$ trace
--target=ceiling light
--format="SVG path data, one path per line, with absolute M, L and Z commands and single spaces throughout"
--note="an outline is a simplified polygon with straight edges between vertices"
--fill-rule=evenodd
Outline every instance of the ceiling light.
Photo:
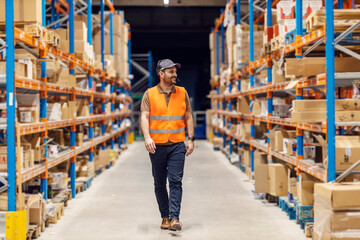
M 164 4 L 167 5 L 169 4 L 169 0 L 163 0 Z

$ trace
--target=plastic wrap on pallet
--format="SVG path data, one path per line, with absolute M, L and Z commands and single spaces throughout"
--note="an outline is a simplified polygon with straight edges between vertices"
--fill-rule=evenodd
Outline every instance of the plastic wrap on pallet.
M 316 184 L 314 197 L 315 201 L 314 206 L 314 240 L 324 240 L 347 239 L 360 239 L 360 208 L 353 205 L 354 206 L 347 205 L 350 202 L 344 193 L 348 189 L 339 189 L 343 186 L 350 186 L 358 188 L 354 190 L 360 193 L 360 184 L 332 184 L 333 186 L 327 189 L 321 186 L 327 184 Z M 334 185 L 336 189 L 331 189 Z M 338 190 L 338 194 L 334 192 Z M 353 199 L 357 199 L 355 195 Z M 342 200 L 345 204 L 341 204 Z M 346 205 L 350 206 L 346 207 Z

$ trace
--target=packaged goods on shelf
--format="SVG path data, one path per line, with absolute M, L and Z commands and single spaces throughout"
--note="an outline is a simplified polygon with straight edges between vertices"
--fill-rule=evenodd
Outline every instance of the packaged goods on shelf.
M 303 150 L 304 148 L 303 153 L 303 158 L 306 159 L 310 159 L 315 160 L 316 154 L 316 146 L 313 144 L 306 145 L 304 145 Z
M 53 130 L 52 130 L 48 132 L 49 138 L 53 138 L 53 142 L 54 142 L 60 145 L 61 146 L 65 146 L 64 137 L 64 133 L 63 129 L 55 129 Z
M 292 102 L 292 107 L 294 111 L 302 112 L 305 111 L 311 112 L 326 111 L 326 100 L 296 100 Z M 360 111 L 360 99 L 336 99 L 335 102 L 335 111 Z
M 311 13 L 315 11 L 323 9 L 323 4 L 321 0 L 304 0 L 302 4 L 303 8 L 302 15 L 303 13 L 303 19 L 305 19 L 310 16 Z M 303 25 L 304 27 L 305 29 L 305 25 Z
M 76 109 L 77 115 L 79 117 L 86 117 L 90 116 L 89 109 L 89 103 L 87 99 L 77 99 L 76 102 L 76 107 L 77 111 Z
M 287 166 L 282 164 L 278 164 L 274 163 L 276 164 L 269 164 L 268 167 L 269 188 L 269 194 L 273 195 L 274 196 L 287 196 L 288 194 L 287 171 Z
M 75 138 L 75 146 L 80 147 L 84 146 L 83 145 L 84 134 L 82 133 L 76 133 Z M 70 146 L 70 133 L 65 133 L 64 136 L 65 145 L 68 146 Z
M 60 121 L 62 119 L 61 108 L 61 103 L 47 103 L 47 120 L 50 121 Z
M 238 57 L 237 61 L 234 63 L 238 65 L 237 66 L 240 64 L 248 63 L 249 61 L 249 30 L 246 25 L 246 28 L 242 25 L 236 25 L 236 38 L 237 52 L 236 56 Z M 257 59 L 261 58 L 261 53 L 263 41 L 263 31 L 254 31 L 254 58 Z
M 54 77 L 53 78 L 49 78 L 48 81 L 49 83 L 53 83 L 69 87 L 76 87 L 76 76 L 69 73 L 69 69 L 65 68 L 60 68 L 54 73 Z
M 291 58 L 287 58 L 285 62 L 285 75 L 289 78 L 293 76 L 313 76 L 325 73 L 326 61 L 326 57 L 305 57 L 307 58 L 299 59 Z M 360 72 L 360 60 L 355 59 L 350 57 L 338 58 L 338 56 L 335 60 L 335 72 Z
M 64 172 L 51 172 L 53 173 L 49 173 L 49 184 L 51 185 L 53 190 L 63 190 L 67 189 L 67 182 L 68 174 Z
M 42 194 L 26 194 L 25 197 L 25 205 L 28 209 L 29 213 L 29 223 L 32 224 L 39 225 L 45 217 L 45 213 L 46 203 L 47 202 L 43 201 L 43 197 Z
M 297 184 L 297 190 L 298 198 L 301 204 L 302 205 L 306 206 L 310 205 L 314 205 L 314 186 L 315 184 L 320 182 L 319 180 L 305 173 L 299 173 L 299 181 Z
M 244 114 L 249 114 L 250 112 L 250 102 L 249 97 L 243 96 L 242 96 L 237 99 L 237 112 Z
M 345 171 L 351 166 L 358 161 L 358 157 L 360 153 L 360 136 L 335 136 L 335 144 L 336 150 L 335 148 L 336 156 L 335 154 L 336 164 L 336 171 Z M 323 167 L 327 169 L 327 155 L 326 142 L 323 137 L 319 135 L 315 135 L 315 137 L 322 147 L 322 151 Z M 359 171 L 360 167 L 359 167 L 354 171 Z
M 0 211 L 8 211 L 8 194 L 5 192 L 0 194 Z M 24 193 L 20 193 L 24 196 L 20 197 L 22 198 L 18 197 L 16 199 L 16 206 L 17 210 L 23 210 L 19 208 L 22 206 L 25 206 L 25 195 Z M 21 202 L 20 203 L 20 198 L 23 201 Z
M 294 138 L 284 138 L 283 141 L 284 146 L 283 147 L 287 155 L 294 156 L 296 155 L 297 149 L 297 140 Z
M 56 145 L 48 144 L 47 146 L 48 156 L 49 158 L 53 158 L 57 157 L 59 153 L 58 150 L 58 145 Z
M 14 21 L 17 22 L 21 22 L 36 23 L 41 24 L 42 22 L 42 1 L 40 0 L 15 0 L 14 3 Z M 5 0 L 0 0 L 0 22 L 5 22 Z
M 295 138 L 296 136 L 296 131 L 294 130 L 284 130 L 282 129 L 278 131 L 274 131 L 274 148 L 273 150 L 281 152 L 286 151 L 286 146 L 283 141 L 284 138 Z
M 38 94 L 22 94 L 18 93 L 17 95 L 16 93 L 17 108 L 18 106 L 17 115 L 18 121 L 22 123 L 35 123 L 39 122 L 40 114 L 40 95 Z
M 0 172 L 4 172 L 7 171 L 7 146 L 5 145 L 1 146 L 0 147 Z M 22 166 L 23 166 L 24 163 L 23 158 L 23 147 L 20 147 L 20 151 L 19 149 L 20 155 L 20 159 L 19 159 Z
M 45 144 L 41 144 L 41 138 L 39 134 L 34 134 L 32 135 L 28 135 L 24 136 L 21 138 L 21 142 L 28 143 L 32 144 L 31 145 L 31 148 L 34 152 L 34 159 L 35 163 L 40 163 L 44 160 L 45 156 Z
M 359 183 L 319 183 L 315 185 L 315 195 L 314 214 L 315 218 L 314 225 L 314 239 L 318 240 L 327 239 L 360 239 L 360 206 L 357 200 L 360 195 L 360 187 Z
M 250 159 L 250 153 L 249 149 L 239 149 L 238 152 L 240 156 L 241 154 L 242 158 L 242 162 L 241 160 L 242 165 L 246 167 L 250 167 L 251 162 Z
M 255 193 L 269 193 L 269 186 L 268 179 L 269 181 L 268 174 L 269 170 L 268 169 L 268 165 L 266 161 L 265 163 L 259 164 L 254 164 L 255 180 Z
M 285 79 L 284 67 L 282 62 L 278 61 L 273 61 L 272 74 L 272 84 L 276 84 L 287 81 L 286 77 Z
M 283 0 L 281 1 L 279 1 L 276 6 L 277 12 L 277 22 L 280 22 L 284 20 L 285 19 L 295 19 L 295 2 L 291 1 Z

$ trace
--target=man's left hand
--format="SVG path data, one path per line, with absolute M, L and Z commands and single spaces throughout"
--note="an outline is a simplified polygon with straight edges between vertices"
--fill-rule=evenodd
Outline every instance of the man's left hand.
M 194 142 L 189 140 L 186 145 L 186 151 L 187 149 L 186 156 L 188 156 L 193 152 L 194 148 Z

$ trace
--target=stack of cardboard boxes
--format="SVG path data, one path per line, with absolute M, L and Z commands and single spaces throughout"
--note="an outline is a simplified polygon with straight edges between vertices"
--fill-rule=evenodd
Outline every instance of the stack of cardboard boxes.
M 218 32 L 213 31 L 209 34 L 209 38 L 210 58 L 210 73 L 211 77 L 210 84 L 215 86 L 218 82 L 218 77 L 216 77 L 220 75 L 220 71 L 218 74 L 217 71 L 217 60 L 219 63 L 219 70 L 222 68 L 221 63 L 222 61 L 221 56 L 222 52 L 221 48 L 222 44 L 222 39 Z M 216 51 L 216 36 L 218 36 L 218 51 Z M 227 61 L 227 58 L 225 58 L 225 61 Z
M 236 68 L 244 64 L 248 64 L 250 60 L 249 43 L 249 29 L 247 25 L 236 25 L 236 28 L 234 25 L 233 27 L 230 31 L 234 33 L 235 35 L 236 45 L 233 46 L 234 57 L 235 59 L 235 63 L 234 63 Z M 262 47 L 263 27 L 261 26 L 255 26 L 254 29 L 254 60 L 260 59 L 262 56 Z
M 353 240 L 360 239 L 360 204 L 359 200 L 360 196 L 360 183 L 320 183 L 315 185 L 315 197 L 314 212 L 315 218 L 313 238 L 315 240 L 351 239 Z
M 104 49 L 105 59 L 107 60 L 108 66 L 106 70 L 109 76 L 116 77 L 122 79 L 127 79 L 129 72 L 128 54 L 129 24 L 124 22 L 123 17 L 119 14 L 113 14 L 113 56 L 110 56 L 111 51 L 110 46 L 110 35 L 105 33 L 104 42 L 105 40 Z M 101 33 L 100 29 L 94 30 L 93 38 L 94 48 L 96 56 L 97 62 L 101 63 Z M 110 21 L 108 16 L 105 16 L 105 28 L 110 30 Z M 101 64 L 98 67 L 102 68 Z

